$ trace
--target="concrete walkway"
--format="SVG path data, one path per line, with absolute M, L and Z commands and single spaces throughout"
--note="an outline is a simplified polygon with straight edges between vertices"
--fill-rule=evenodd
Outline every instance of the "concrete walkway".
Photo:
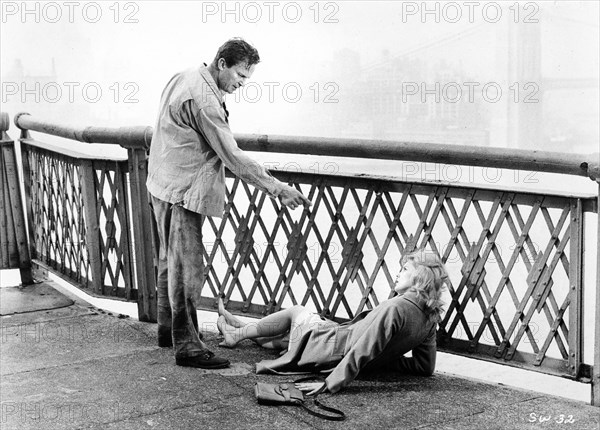
M 323 401 L 346 412 L 347 420 L 341 423 L 323 421 L 294 406 L 274 407 L 257 405 L 253 390 L 256 381 L 274 382 L 289 380 L 285 377 L 254 375 L 254 363 L 275 354 L 246 341 L 234 350 L 218 348 L 219 335 L 211 330 L 203 333 L 210 348 L 232 361 L 232 368 L 212 371 L 175 366 L 172 351 L 156 347 L 155 324 L 140 323 L 122 315 L 109 314 L 78 300 L 72 301 L 53 289 L 50 283 L 3 292 L 2 299 L 9 293 L 11 306 L 2 305 L 1 330 L 0 428 L 5 429 L 278 429 L 380 429 L 557 429 L 598 430 L 600 426 L 600 409 L 583 403 L 439 373 L 430 378 L 386 374 L 363 376 L 338 394 L 320 396 Z

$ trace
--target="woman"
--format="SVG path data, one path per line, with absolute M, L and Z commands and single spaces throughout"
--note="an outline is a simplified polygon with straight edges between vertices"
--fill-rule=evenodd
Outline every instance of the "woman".
M 418 251 L 404 256 L 401 261 L 401 270 L 396 279 L 394 289 L 398 295 L 382 303 L 373 310 L 364 311 L 347 323 L 339 324 L 325 319 L 301 306 L 296 306 L 267 316 L 256 323 L 244 324 L 224 309 L 220 300 L 217 326 L 225 338 L 220 346 L 233 347 L 243 339 L 252 339 L 262 346 L 284 350 L 279 358 L 257 362 L 257 373 L 299 373 L 331 371 L 324 383 L 311 383 L 297 384 L 297 387 L 310 395 L 326 391 L 335 393 L 355 379 L 360 370 L 384 369 L 429 376 L 434 372 L 436 353 L 436 328 L 442 313 L 442 291 L 448 278 L 446 270 L 438 256 L 427 251 Z M 412 350 L 412 357 L 402 356 Z

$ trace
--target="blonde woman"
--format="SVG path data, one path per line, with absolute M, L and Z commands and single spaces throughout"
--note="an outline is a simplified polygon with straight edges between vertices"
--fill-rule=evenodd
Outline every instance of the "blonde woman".
M 260 345 L 269 348 L 282 349 L 282 354 L 279 358 L 257 362 L 257 373 L 269 373 L 286 374 L 314 372 L 330 372 L 324 383 L 309 383 L 297 384 L 298 388 L 310 395 L 327 391 L 334 393 L 351 383 L 362 370 L 388 370 L 430 376 L 434 373 L 436 354 L 436 329 L 442 313 L 442 292 L 448 278 L 446 269 L 437 255 L 426 251 L 418 251 L 403 256 L 400 270 L 395 283 L 396 296 L 383 302 L 372 310 L 363 311 L 350 321 L 342 324 L 327 320 L 301 306 L 296 306 L 271 314 L 255 323 L 244 324 L 224 309 L 219 300 L 219 318 L 217 324 L 225 339 L 220 346 L 233 347 L 243 339 L 252 339 Z M 412 358 L 403 356 L 412 350 Z

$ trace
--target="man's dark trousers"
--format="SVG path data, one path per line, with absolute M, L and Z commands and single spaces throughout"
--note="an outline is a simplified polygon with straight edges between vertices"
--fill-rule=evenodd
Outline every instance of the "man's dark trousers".
M 199 355 L 207 349 L 199 334 L 196 310 L 196 304 L 199 297 L 202 285 L 204 264 L 201 225 L 201 215 L 186 209 L 180 204 L 170 204 L 151 195 L 151 202 L 156 223 L 159 241 L 159 254 L 157 284 L 157 299 L 159 335 L 170 328 L 176 357 L 191 357 Z

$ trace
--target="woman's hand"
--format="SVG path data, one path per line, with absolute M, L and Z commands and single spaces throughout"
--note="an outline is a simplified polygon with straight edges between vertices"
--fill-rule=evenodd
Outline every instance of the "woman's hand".
M 327 392 L 327 388 L 325 383 L 323 382 L 308 382 L 306 383 L 297 383 L 296 382 L 295 387 L 301 391 L 306 392 L 306 396 L 311 396 L 315 394 L 325 385 L 325 389 L 321 393 Z

